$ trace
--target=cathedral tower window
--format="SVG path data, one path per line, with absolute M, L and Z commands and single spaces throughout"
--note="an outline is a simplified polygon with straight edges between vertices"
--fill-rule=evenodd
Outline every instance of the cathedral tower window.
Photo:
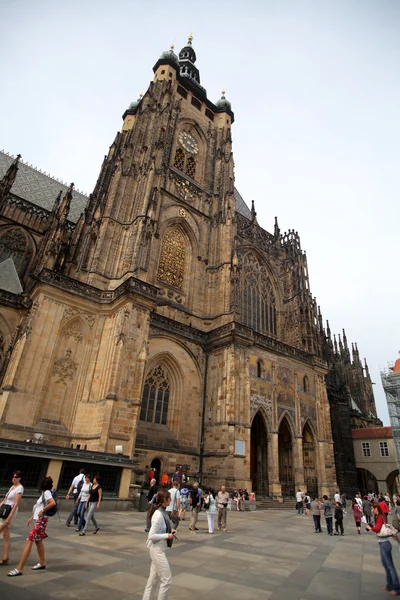
M 160 258 L 158 272 L 158 279 L 182 291 L 183 287 L 186 258 L 186 241 L 182 231 L 178 228 L 173 228 L 166 233 L 163 241 Z
M 170 385 L 168 373 L 162 365 L 157 365 L 146 378 L 143 389 L 140 417 L 140 420 L 160 424 L 166 424 L 167 420 L 170 389 Z
M 306 374 L 303 378 L 303 391 L 306 393 L 308 393 L 310 388 L 309 387 L 309 381 L 307 376 Z
M 258 378 L 262 378 L 263 376 L 263 364 L 262 360 L 258 360 L 257 363 L 257 376 Z
M 242 263 L 241 300 L 241 318 L 243 323 L 250 328 L 256 331 L 269 335 L 277 336 L 277 317 L 275 295 L 274 291 L 267 268 L 259 263 L 255 255 L 251 252 L 248 252 L 243 255 Z
M 20 277 L 23 276 L 28 266 L 32 256 L 32 248 L 26 236 L 21 228 L 7 228 L 4 233 L 0 233 L 0 262 L 2 262 L 8 258 L 12 258 L 18 273 Z
M 195 179 L 196 171 L 196 163 L 195 159 L 191 156 L 190 156 L 187 161 L 186 168 L 186 174 L 193 179 Z
M 184 170 L 185 164 L 185 158 L 184 153 L 182 149 L 178 148 L 175 154 L 174 167 L 182 171 Z

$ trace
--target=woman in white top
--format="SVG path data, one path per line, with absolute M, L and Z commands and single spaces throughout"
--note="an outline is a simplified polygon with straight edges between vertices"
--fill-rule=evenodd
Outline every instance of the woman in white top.
M 10 526 L 12 518 L 18 511 L 18 506 L 21 500 L 24 490 L 23 486 L 21 485 L 22 471 L 14 471 L 12 479 L 13 484 L 7 493 L 5 498 L 0 504 L 0 506 L 7 505 L 11 506 L 11 510 L 7 518 L 2 520 L 0 527 L 0 532 L 2 533 L 4 541 L 4 547 L 3 558 L 0 563 L 0 565 L 6 565 L 9 563 L 10 541 Z
M 214 529 L 215 514 L 217 513 L 217 503 L 213 491 L 210 489 L 204 500 L 204 506 L 206 509 L 207 518 L 208 522 L 208 533 L 213 535 Z
M 77 507 L 78 505 L 77 514 L 80 519 L 78 527 L 76 528 L 76 532 L 80 532 L 84 527 L 86 523 L 85 516 L 85 512 L 89 498 L 92 485 L 89 474 L 85 474 L 85 480 L 83 484 L 80 492 L 76 501 Z
M 172 582 L 172 577 L 170 567 L 165 552 L 168 546 L 167 540 L 176 539 L 176 533 L 166 512 L 166 508 L 170 505 L 171 497 L 169 490 L 164 489 L 157 493 L 156 503 L 153 507 L 150 515 L 151 525 L 146 544 L 149 550 L 152 562 L 149 576 L 143 596 L 143 600 L 151 600 L 153 588 L 160 585 L 157 600 L 167 600 Z
M 39 563 L 32 567 L 32 570 L 41 570 L 46 569 L 46 563 L 44 546 L 43 541 L 48 537 L 46 530 L 48 519 L 45 513 L 56 504 L 51 492 L 53 485 L 53 481 L 51 477 L 45 477 L 42 481 L 40 486 L 41 494 L 38 499 L 33 508 L 32 516 L 27 522 L 27 526 L 31 525 L 32 521 L 35 521 L 34 525 L 28 535 L 20 561 L 16 568 L 6 574 L 11 577 L 21 576 L 26 562 L 29 557 L 33 543 L 35 541 L 39 558 Z

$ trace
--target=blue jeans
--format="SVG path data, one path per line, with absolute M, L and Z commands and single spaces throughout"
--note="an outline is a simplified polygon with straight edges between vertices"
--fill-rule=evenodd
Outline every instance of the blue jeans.
M 330 534 L 333 532 L 333 521 L 332 523 L 333 518 L 331 517 L 325 517 L 326 524 L 327 528 L 327 533 Z
M 84 517 L 85 513 L 86 505 L 86 501 L 82 502 L 81 500 L 78 505 L 77 513 L 80 520 L 79 519 L 79 523 L 78 527 L 81 529 L 84 527 L 86 522 Z
M 300 514 L 304 512 L 303 506 L 303 502 L 298 502 L 297 504 L 298 514 Z
M 389 540 L 382 542 L 377 542 L 380 548 L 381 560 L 386 573 L 386 585 L 387 591 L 393 591 L 400 592 L 400 586 L 398 576 L 395 568 L 393 563 L 392 552 L 392 545 Z

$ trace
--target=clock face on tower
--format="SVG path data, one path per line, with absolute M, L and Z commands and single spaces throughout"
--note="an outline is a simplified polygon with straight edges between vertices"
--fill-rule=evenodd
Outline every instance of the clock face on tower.
M 197 143 L 194 137 L 188 133 L 184 131 L 179 133 L 179 141 L 182 147 L 188 152 L 194 155 L 198 153 L 199 148 Z

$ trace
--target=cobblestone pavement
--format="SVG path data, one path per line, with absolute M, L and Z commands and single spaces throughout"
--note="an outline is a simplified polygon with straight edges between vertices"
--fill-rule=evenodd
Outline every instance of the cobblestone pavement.
M 352 515 L 346 516 L 344 537 L 330 537 L 326 533 L 314 534 L 311 517 L 299 516 L 294 512 L 271 511 L 228 513 L 228 531 L 207 534 L 205 513 L 200 514 L 198 535 L 189 534 L 187 520 L 181 523 L 178 531 L 179 539 L 168 553 L 173 575 L 172 600 L 194 600 L 205 597 L 209 600 L 220 600 L 227 597 L 231 600 L 254 600 L 270 598 L 274 600 L 372 600 L 388 599 L 388 594 L 381 589 L 385 582 L 375 535 L 363 531 L 361 536 L 357 535 Z M 37 562 L 37 553 L 34 547 L 22 577 L 12 578 L 6 577 L 7 567 L 0 567 L 0 600 L 61 600 L 65 599 L 90 600 L 137 600 L 141 598 L 149 571 L 150 562 L 145 544 L 144 514 L 131 512 L 102 513 L 97 514 L 101 528 L 97 536 L 92 535 L 92 525 L 85 537 L 79 537 L 73 527 L 68 528 L 54 516 L 48 527 L 49 538 L 45 542 L 48 570 L 33 572 L 29 568 Z M 23 547 L 26 533 L 25 514 L 19 514 L 14 525 L 12 536 L 11 566 L 16 566 Z M 395 564 L 400 570 L 400 555 L 396 543 L 393 547 Z

